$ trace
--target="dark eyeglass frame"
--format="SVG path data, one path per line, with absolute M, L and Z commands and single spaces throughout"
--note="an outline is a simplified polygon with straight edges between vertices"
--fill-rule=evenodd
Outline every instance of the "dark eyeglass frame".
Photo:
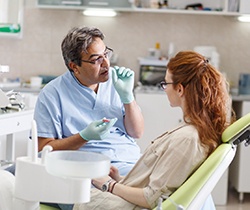
M 164 90 L 165 90 L 168 84 L 176 84 L 173 82 L 167 82 L 163 81 L 161 82 L 160 83 L 160 87 Z
M 81 62 L 87 62 L 85 63 L 95 64 L 93 65 L 98 64 L 102 64 L 104 59 L 105 59 L 105 58 L 109 60 L 112 56 L 113 52 L 113 49 L 108 47 L 106 47 L 105 52 L 104 51 L 103 55 L 99 55 L 97 59 L 90 61 L 92 60 L 81 60 Z

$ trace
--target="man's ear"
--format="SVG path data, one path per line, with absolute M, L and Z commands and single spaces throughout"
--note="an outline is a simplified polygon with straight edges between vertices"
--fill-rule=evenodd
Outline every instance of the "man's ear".
M 80 73 L 79 72 L 78 67 L 78 65 L 73 62 L 70 62 L 69 65 L 70 69 L 76 74 Z

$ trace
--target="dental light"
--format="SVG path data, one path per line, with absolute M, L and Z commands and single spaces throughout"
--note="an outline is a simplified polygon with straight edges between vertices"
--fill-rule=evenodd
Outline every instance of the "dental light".
M 117 15 L 117 14 L 114 10 L 108 9 L 87 9 L 83 11 L 83 15 L 88 16 L 106 17 L 113 17 Z

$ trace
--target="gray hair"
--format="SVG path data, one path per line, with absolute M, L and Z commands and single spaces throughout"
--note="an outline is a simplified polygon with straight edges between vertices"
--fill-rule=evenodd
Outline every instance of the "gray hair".
M 104 35 L 100 30 L 96 28 L 82 27 L 73 27 L 68 33 L 62 42 L 61 47 L 63 57 L 65 64 L 70 71 L 69 63 L 72 62 L 76 63 L 79 66 L 81 66 L 81 57 L 82 57 L 81 53 L 83 52 L 88 53 L 88 48 L 93 42 L 96 38 L 104 39 Z

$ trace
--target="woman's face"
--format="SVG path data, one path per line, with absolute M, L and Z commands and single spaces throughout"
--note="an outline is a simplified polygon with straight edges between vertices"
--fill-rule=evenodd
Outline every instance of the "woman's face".
M 167 84 L 165 89 L 164 90 L 166 93 L 171 106 L 173 107 L 177 107 L 181 106 L 181 97 L 182 95 L 180 91 L 181 91 L 180 88 L 181 84 L 175 84 L 177 85 L 175 89 L 174 86 L 174 84 Z M 172 78 L 172 74 L 168 71 L 166 72 L 165 81 L 167 83 L 171 83 L 173 82 Z

